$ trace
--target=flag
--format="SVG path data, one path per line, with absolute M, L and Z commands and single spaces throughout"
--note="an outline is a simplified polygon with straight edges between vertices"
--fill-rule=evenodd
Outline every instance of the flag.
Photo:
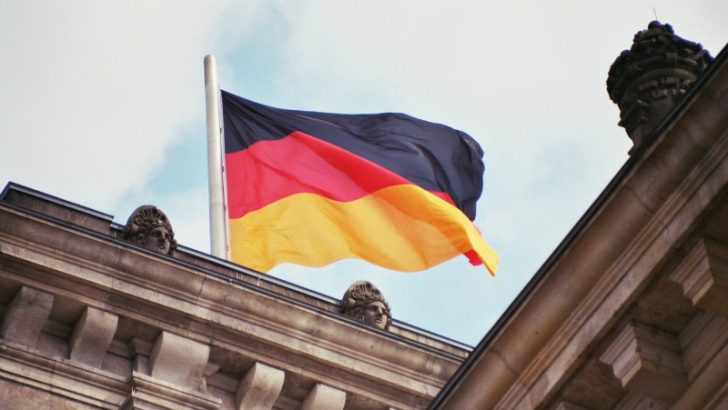
M 359 258 L 390 269 L 405 271 L 422 270 L 464 253 L 473 264 L 484 264 L 492 274 L 497 269 L 498 257 L 473 225 L 477 200 L 482 192 L 483 154 L 477 142 L 464 132 L 399 113 L 349 115 L 276 109 L 221 91 L 231 259 L 235 262 L 263 272 L 284 261 L 309 266 L 322 266 L 343 258 Z

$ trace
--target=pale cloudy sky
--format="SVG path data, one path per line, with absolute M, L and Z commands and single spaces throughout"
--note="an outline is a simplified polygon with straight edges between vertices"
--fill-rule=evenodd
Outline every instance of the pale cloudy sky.
M 613 60 L 655 16 L 673 25 L 677 34 L 703 44 L 715 56 L 728 41 L 728 4 L 725 0 L 673 1 L 463 1 L 459 2 L 411 1 L 38 1 L 0 0 L 0 185 L 10 180 L 111 214 L 122 224 L 135 207 L 146 202 L 158 205 L 171 217 L 179 243 L 207 252 L 208 248 L 203 56 L 216 54 L 222 88 L 250 99 L 284 108 L 353 113 L 399 111 L 462 129 L 478 139 L 485 151 L 485 186 L 476 221 L 503 261 L 495 279 L 460 258 L 420 273 L 394 273 L 357 261 L 343 261 L 319 270 L 283 265 L 270 274 L 338 298 L 355 279 L 374 281 L 390 302 L 395 318 L 472 345 L 478 342 L 626 160 L 630 142 L 618 123 L 618 113 L 605 92 L 606 73 Z

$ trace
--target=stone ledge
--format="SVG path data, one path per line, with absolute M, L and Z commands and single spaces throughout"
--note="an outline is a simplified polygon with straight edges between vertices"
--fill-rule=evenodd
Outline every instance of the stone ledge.
M 302 405 L 301 410 L 342 410 L 346 402 L 347 393 L 319 383 L 315 385 L 306 397 Z
M 115 314 L 147 322 L 163 330 L 179 332 L 181 325 L 184 336 L 207 345 L 216 339 L 218 345 L 240 350 L 253 359 L 268 363 L 285 370 L 302 371 L 312 378 L 336 386 L 354 383 L 358 387 L 357 394 L 376 397 L 385 391 L 384 402 L 407 404 L 434 397 L 461 362 L 428 351 L 336 318 L 321 315 L 316 311 L 245 287 L 233 285 L 222 279 L 187 269 L 178 269 L 167 261 L 161 261 L 154 267 L 143 265 L 144 270 L 166 269 L 168 275 L 176 275 L 173 283 L 145 281 L 141 285 L 137 276 L 70 256 L 62 252 L 27 243 L 17 245 L 12 237 L 0 233 L 0 254 L 24 265 L 22 275 L 15 279 L 24 281 L 37 270 L 36 279 L 40 281 L 41 269 L 45 288 L 58 288 L 58 292 Z M 272 359 L 271 348 L 281 351 L 275 357 L 285 357 L 292 354 L 316 359 L 316 368 L 299 369 L 284 361 Z M 188 276 L 193 274 L 202 286 L 197 288 L 198 295 L 185 294 L 180 300 L 180 292 L 169 287 Z M 255 351 L 262 342 L 266 347 L 265 353 Z M 95 246 L 114 246 L 97 240 Z M 103 301 L 89 300 L 89 296 L 100 297 Z M 331 378 L 334 372 L 347 378 Z M 108 255 L 112 257 L 117 254 L 112 250 Z M 266 317 L 275 311 L 276 316 Z
M 222 402 L 219 398 L 192 390 L 182 390 L 179 386 L 135 372 L 127 381 L 131 387 L 131 394 L 120 408 L 122 410 L 150 410 L 173 409 L 206 410 L 217 410 L 221 408 Z
M 33 350 L 4 340 L 0 340 L 0 378 L 5 378 L 42 391 L 51 391 L 55 395 L 70 400 L 99 408 L 118 409 L 128 395 L 129 388 L 125 377 L 66 360 L 60 360 L 44 356 Z

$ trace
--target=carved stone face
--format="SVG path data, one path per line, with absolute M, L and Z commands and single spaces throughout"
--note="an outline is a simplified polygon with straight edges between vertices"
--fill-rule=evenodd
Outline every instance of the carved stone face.
M 167 255 L 173 255 L 176 248 L 177 244 L 174 238 L 174 232 L 168 219 L 161 210 L 152 205 L 144 205 L 137 208 L 128 219 L 123 233 L 123 237 L 128 240 L 136 243 L 151 251 Z
M 340 310 L 343 314 L 350 317 L 359 322 L 384 330 L 388 329 L 391 323 L 391 311 L 386 301 L 379 290 L 368 281 L 357 281 L 349 287 L 342 298 Z
M 144 239 L 144 247 L 150 250 L 164 254 L 168 254 L 172 245 L 172 234 L 164 226 L 158 226 L 147 233 Z
M 357 319 L 362 322 L 368 325 L 383 329 L 385 328 L 388 322 L 388 309 L 381 301 L 375 301 L 361 308 Z

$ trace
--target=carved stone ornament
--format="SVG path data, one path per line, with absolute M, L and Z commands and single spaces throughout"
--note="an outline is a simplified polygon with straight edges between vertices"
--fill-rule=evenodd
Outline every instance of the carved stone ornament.
M 391 311 L 389 306 L 379 290 L 368 281 L 357 281 L 348 288 L 343 297 L 341 303 L 341 313 L 367 325 L 376 327 L 382 329 L 388 329 L 391 323 Z
M 675 35 L 672 26 L 654 21 L 649 24 L 648 30 L 642 30 L 635 35 L 631 49 L 623 51 L 610 68 L 607 81 L 607 89 L 611 100 L 620 107 L 620 126 L 624 127 L 636 147 L 648 136 L 712 61 L 712 57 L 701 45 L 681 38 Z
M 172 255 L 177 245 L 172 227 L 168 219 L 164 213 L 156 207 L 152 205 L 144 205 L 139 207 L 132 213 L 127 222 L 124 230 L 123 237 L 128 240 L 139 244 L 152 251 L 168 255 Z

